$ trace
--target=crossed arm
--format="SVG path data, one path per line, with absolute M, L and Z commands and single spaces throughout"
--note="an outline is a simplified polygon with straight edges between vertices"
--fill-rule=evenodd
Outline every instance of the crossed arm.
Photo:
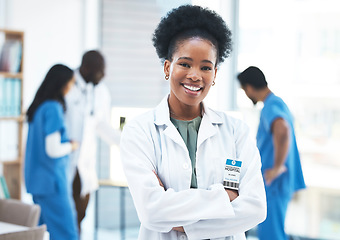
M 230 201 L 231 202 L 239 196 L 238 193 L 238 191 L 236 190 L 229 189 L 225 189 L 225 190 L 227 193 L 229 197 Z M 183 227 L 181 226 L 177 227 L 173 227 L 172 229 L 176 231 L 183 232 L 185 232 Z M 154 171 L 153 171 L 156 176 L 161 187 L 163 187 L 165 189 L 163 184 L 161 180 L 158 176 L 156 172 Z
M 137 125 L 125 125 L 121 142 L 121 150 L 122 162 L 129 185 L 130 190 L 143 228 L 164 234 L 170 234 L 171 230 L 184 231 L 191 238 L 216 238 L 224 236 L 229 236 L 246 231 L 265 219 L 265 194 L 263 184 L 263 179 L 260 170 L 260 157 L 257 149 L 248 136 L 248 132 L 245 125 L 237 126 L 238 131 L 235 141 L 236 146 L 237 158 L 244 159 L 243 173 L 239 191 L 225 190 L 221 183 L 212 183 L 205 189 L 185 189 L 178 191 L 170 187 L 164 191 L 163 184 L 156 176 L 152 171 L 157 169 L 154 161 L 157 153 L 154 150 L 153 134 L 157 137 L 157 133 L 150 132 L 146 135 L 144 130 Z M 229 226 L 226 228 L 221 226 Z

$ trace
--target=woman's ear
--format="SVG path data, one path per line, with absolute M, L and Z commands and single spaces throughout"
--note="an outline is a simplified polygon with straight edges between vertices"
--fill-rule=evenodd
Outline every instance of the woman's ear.
M 169 76 L 170 74 L 170 70 L 171 62 L 169 60 L 165 60 L 164 65 L 164 70 L 163 68 L 165 76 Z

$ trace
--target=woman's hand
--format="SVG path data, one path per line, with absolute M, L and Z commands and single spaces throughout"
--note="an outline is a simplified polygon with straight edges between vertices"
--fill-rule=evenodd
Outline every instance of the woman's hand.
M 165 190 L 164 186 L 162 182 L 155 171 L 154 169 L 153 171 L 157 178 L 161 187 L 163 187 L 164 191 Z
M 239 196 L 238 191 L 236 190 L 229 189 L 225 189 L 225 190 L 227 193 L 229 197 L 230 201 L 231 202 Z
M 72 151 L 76 151 L 74 150 L 78 149 L 79 146 L 78 142 L 74 141 L 70 141 L 71 145 L 71 147 Z
M 183 232 L 184 233 L 185 232 L 183 227 L 173 227 L 172 230 L 179 231 L 179 232 Z
M 156 172 L 155 171 L 154 169 L 153 171 L 157 178 L 159 182 L 159 185 L 165 190 L 164 186 L 161 180 L 158 176 Z M 181 232 L 185 232 L 183 227 L 179 226 L 181 227 L 174 227 L 171 229 L 177 231 Z

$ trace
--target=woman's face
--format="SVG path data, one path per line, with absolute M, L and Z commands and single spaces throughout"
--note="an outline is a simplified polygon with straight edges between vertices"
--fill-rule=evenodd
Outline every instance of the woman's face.
M 66 95 L 71 89 L 75 83 L 75 76 L 73 76 L 71 80 L 64 86 L 63 91 L 63 96 L 67 96 Z
M 172 61 L 166 60 L 164 64 L 164 71 L 165 75 L 169 76 L 170 84 L 170 93 L 169 102 L 170 106 L 175 106 L 172 104 L 178 104 L 186 106 L 196 107 L 199 106 L 208 93 L 211 86 L 216 76 L 217 69 L 215 65 L 217 60 L 217 54 L 216 49 L 210 41 L 196 37 L 187 39 L 178 43 L 177 47 L 172 57 Z

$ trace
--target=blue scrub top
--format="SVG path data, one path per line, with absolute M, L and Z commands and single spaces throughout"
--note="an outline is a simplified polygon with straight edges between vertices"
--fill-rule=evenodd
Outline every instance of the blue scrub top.
M 275 119 L 282 118 L 290 125 L 290 134 L 291 138 L 289 152 L 285 164 L 287 168 L 287 171 L 273 181 L 271 185 L 266 187 L 267 194 L 283 194 L 287 196 L 291 196 L 296 191 L 300 189 L 305 188 L 305 184 L 303 176 L 299 154 L 296 141 L 293 123 L 293 117 L 283 100 L 272 93 L 270 93 L 266 98 L 264 102 L 264 106 L 261 112 L 259 126 L 257 134 L 257 145 L 260 152 L 262 164 L 262 175 L 266 169 L 274 167 L 274 148 L 271 127 Z
M 70 190 L 67 189 L 66 172 L 67 165 L 69 161 L 69 157 L 68 155 L 58 158 L 51 158 L 46 154 L 45 141 L 46 136 L 57 131 L 59 131 L 61 135 L 61 142 L 68 142 L 69 140 L 66 132 L 64 120 L 64 114 L 62 106 L 59 102 L 52 100 L 47 100 L 38 107 L 31 122 L 29 122 L 29 127 L 27 139 L 25 161 L 25 181 L 27 192 L 36 195 L 45 195 L 57 193 L 66 193 Z

